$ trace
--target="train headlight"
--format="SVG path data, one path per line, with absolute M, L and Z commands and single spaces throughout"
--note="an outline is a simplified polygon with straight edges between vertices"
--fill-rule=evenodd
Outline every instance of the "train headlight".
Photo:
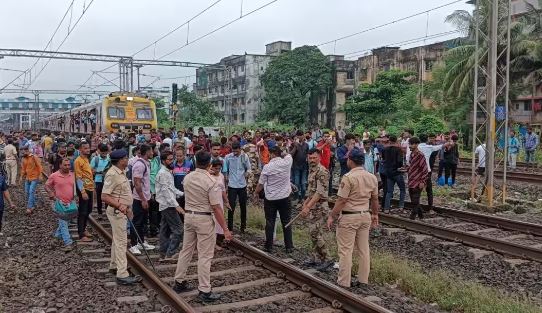
M 149 124 L 144 124 L 143 128 L 146 129 L 151 129 L 152 126 Z
M 111 123 L 111 128 L 118 129 L 119 128 L 119 124 L 117 123 Z

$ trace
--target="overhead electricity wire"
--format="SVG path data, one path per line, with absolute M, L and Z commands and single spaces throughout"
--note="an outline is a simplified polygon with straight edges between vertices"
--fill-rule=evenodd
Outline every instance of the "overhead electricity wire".
M 75 0 L 72 0 L 70 4 L 66 10 L 63 16 L 54 31 L 48 42 L 43 50 L 46 50 L 52 42 L 53 39 L 57 33 L 73 5 Z M 27 72 L 29 72 L 34 68 L 41 58 L 41 56 L 25 71 L 21 71 L 24 73 L 22 73 L 6 85 L 0 89 L 0 91 L 5 89 L 8 87 L 17 80 L 23 75 Z
M 60 51 L 59 50 L 66 41 L 70 35 L 77 26 L 94 1 L 95 0 L 91 0 L 88 6 L 84 7 L 82 12 L 78 19 L 76 21 L 72 28 L 70 29 L 62 41 L 57 47 L 55 51 L 56 52 Z M 27 89 L 31 87 L 31 86 L 37 79 L 51 61 L 53 59 L 49 59 L 46 63 L 34 78 L 34 80 L 28 85 Z
M 391 21 L 372 27 L 344 36 L 318 44 L 317 47 L 324 45 L 332 43 L 343 40 L 349 38 L 371 31 L 391 25 L 397 23 L 425 14 L 429 12 L 434 11 L 463 1 L 465 0 L 457 0 L 420 12 L 401 18 Z

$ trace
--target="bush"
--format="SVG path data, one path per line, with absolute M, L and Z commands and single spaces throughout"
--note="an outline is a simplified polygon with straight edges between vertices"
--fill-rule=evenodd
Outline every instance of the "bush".
M 437 134 L 445 132 L 447 128 L 446 123 L 440 118 L 434 115 L 423 115 L 418 121 L 415 125 L 415 135 L 417 136 L 422 133 L 427 134 Z

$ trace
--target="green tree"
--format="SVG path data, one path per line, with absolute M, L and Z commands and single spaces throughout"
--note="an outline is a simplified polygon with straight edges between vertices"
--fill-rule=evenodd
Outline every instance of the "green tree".
M 306 126 L 315 122 L 317 118 L 318 99 L 332 84 L 330 63 L 316 46 L 303 46 L 282 54 L 271 61 L 264 74 L 260 77 L 265 90 L 264 107 L 259 117 L 260 120 L 271 120 L 275 119 L 280 123 L 301 126 Z
M 189 91 L 187 86 L 183 85 L 178 91 L 178 99 L 179 103 L 178 108 L 177 118 L 180 123 L 180 126 L 184 127 L 205 126 L 213 126 L 223 121 L 223 115 L 218 112 L 213 104 L 205 99 L 200 98 L 193 92 Z
M 429 134 L 435 134 L 433 135 L 439 134 L 447 130 L 446 123 L 440 118 L 432 114 L 428 114 L 421 117 L 417 122 L 414 129 L 416 134 L 422 134 L 420 133 Z
M 347 115 L 347 119 L 355 125 L 362 125 L 366 127 L 381 126 L 386 127 L 391 124 L 403 127 L 408 127 L 413 126 L 413 122 L 422 114 L 423 110 L 417 99 L 418 88 L 411 80 L 414 74 L 410 72 L 406 72 L 398 70 L 390 70 L 378 74 L 375 82 L 371 84 L 365 83 L 359 86 L 357 94 L 351 98 L 345 106 L 345 111 Z
M 160 98 L 154 98 L 153 101 L 155 102 L 158 127 L 167 128 L 171 127 L 173 123 L 169 115 L 168 105 L 165 100 L 164 100 Z

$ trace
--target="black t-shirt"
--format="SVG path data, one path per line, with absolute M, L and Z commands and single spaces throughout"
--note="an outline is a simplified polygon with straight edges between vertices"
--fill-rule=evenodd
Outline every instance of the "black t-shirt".
M 295 143 L 296 146 L 296 150 L 292 156 L 293 158 L 293 168 L 298 168 L 296 169 L 304 168 L 307 164 L 307 156 L 309 149 L 309 145 L 305 142 L 301 143 Z
M 64 156 L 62 156 L 58 154 L 51 154 L 49 157 L 49 162 L 52 166 L 52 172 L 55 172 L 59 170 Z
M 382 157 L 385 161 L 384 165 L 385 173 L 388 177 L 392 177 L 402 173 L 397 170 L 403 166 L 403 153 L 401 148 L 396 146 L 390 146 L 385 148 L 382 154 Z

